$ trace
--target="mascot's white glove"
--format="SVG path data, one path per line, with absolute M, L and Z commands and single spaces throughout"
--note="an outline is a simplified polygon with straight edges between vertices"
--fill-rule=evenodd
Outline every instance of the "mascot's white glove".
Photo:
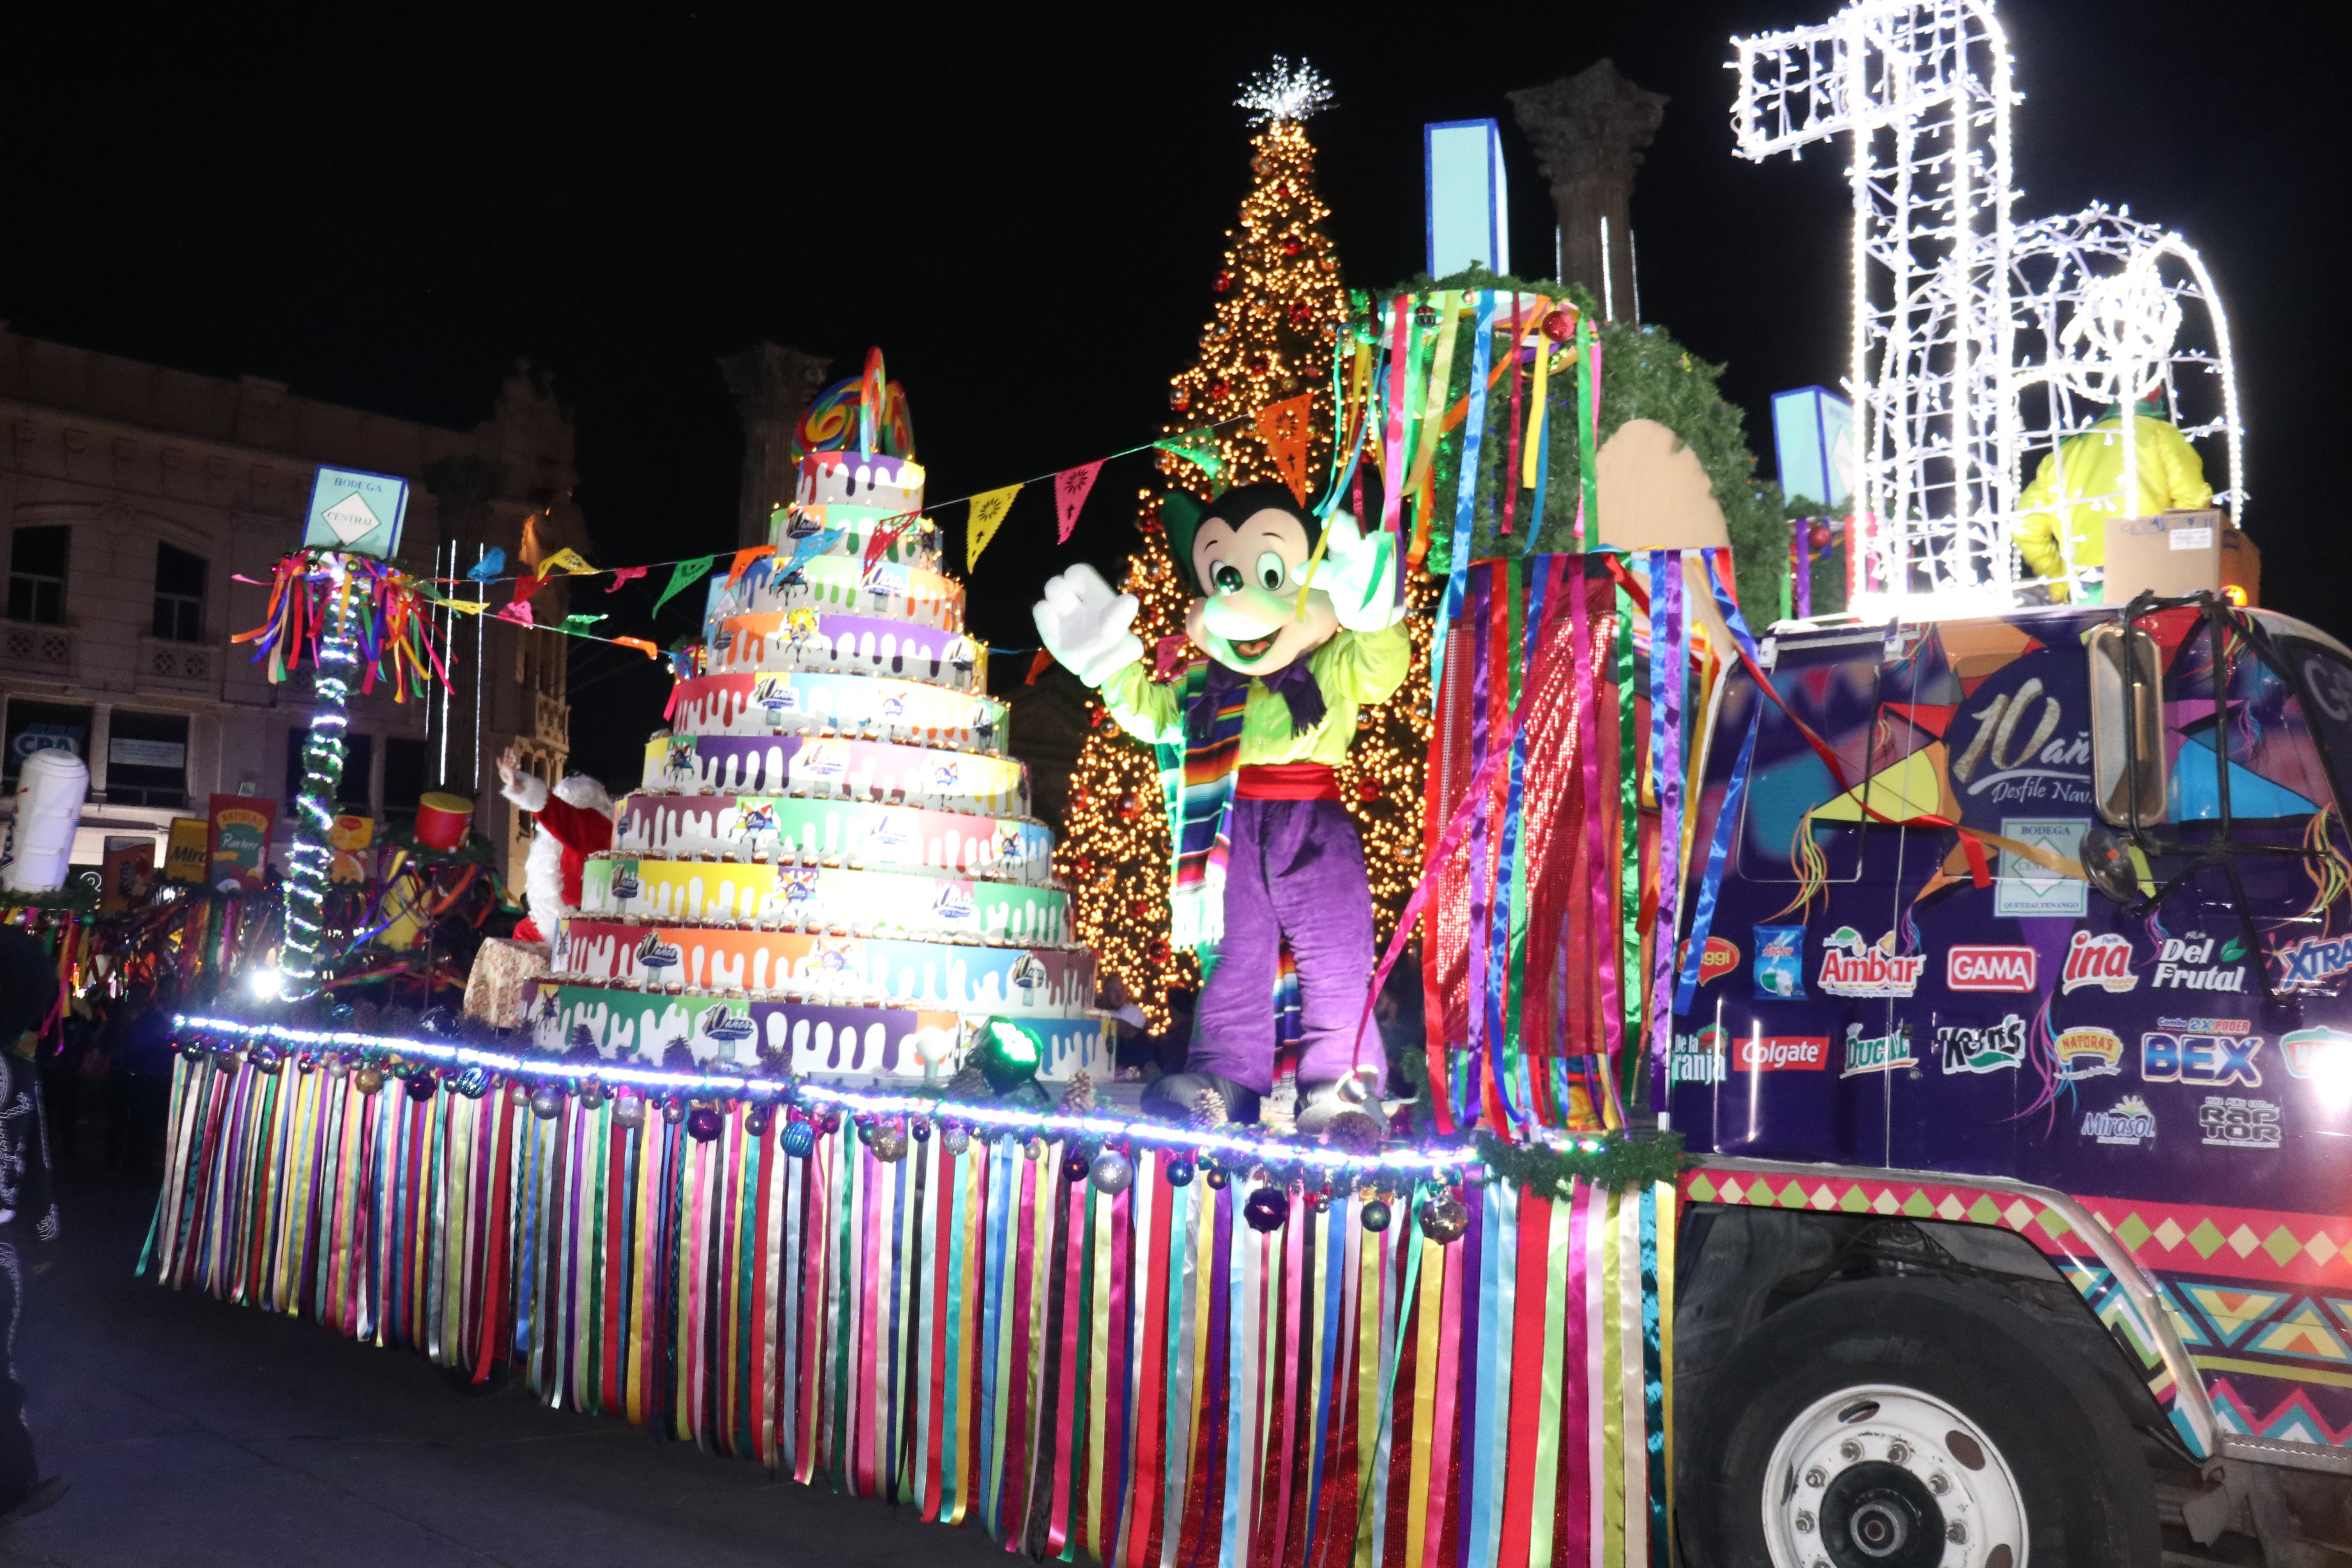
M 1404 618 L 1407 610 L 1397 595 L 1397 535 L 1380 530 L 1368 536 L 1349 513 L 1335 510 L 1324 523 L 1325 558 L 1315 573 L 1314 585 L 1328 594 L 1340 626 L 1354 632 L 1383 631 Z
M 1055 658 L 1089 687 L 1097 687 L 1118 669 L 1141 658 L 1142 642 L 1129 630 L 1140 608 L 1135 595 L 1117 594 L 1092 566 L 1081 563 L 1045 583 L 1043 598 L 1033 609 L 1034 619 L 1045 647 Z

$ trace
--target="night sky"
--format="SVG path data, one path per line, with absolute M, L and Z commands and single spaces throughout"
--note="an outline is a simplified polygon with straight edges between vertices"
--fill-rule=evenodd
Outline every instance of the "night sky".
M 1718 362 L 1769 473 L 1769 393 L 1840 376 L 1848 326 L 1843 149 L 1756 166 L 1730 154 L 1728 37 L 1822 18 L 1828 0 L 1731 4 L 1376 7 L 972 7 L 642 6 L 622 20 L 584 8 L 131 12 L 95 5 L 21 12 L 0 55 L 0 312 L 18 331 L 214 374 L 269 376 L 304 395 L 462 428 L 480 419 L 518 355 L 549 370 L 577 419 L 582 505 L 605 564 L 731 546 L 741 442 L 714 359 L 763 337 L 835 357 L 844 374 L 877 342 L 908 389 L 933 499 L 955 497 L 1129 447 L 1159 432 L 1168 376 L 1188 363 L 1248 169 L 1236 84 L 1278 52 L 1308 58 L 1334 81 L 1339 107 L 1309 123 L 1346 280 L 1379 288 L 1420 268 L 1422 122 L 1492 115 L 1504 121 L 1519 272 L 1549 272 L 1551 206 L 1503 95 L 1612 57 L 1634 81 L 1674 98 L 1634 195 L 1643 314 Z M 2005 8 L 2017 68 L 2020 217 L 2067 212 L 2100 197 L 2181 232 L 2207 256 L 2232 317 L 2249 427 L 2250 528 L 2264 552 L 2266 602 L 2352 637 L 2338 594 L 2345 339 L 2344 66 L 2284 7 L 2045 0 Z M 998 643 L 1026 644 L 1036 583 L 1080 552 L 1109 565 L 1129 548 L 1140 458 L 1108 468 L 1071 550 L 1055 550 L 1047 491 L 1024 496 L 972 584 L 974 627 Z M 658 712 L 660 684 L 642 660 L 584 646 L 573 676 L 631 706 L 614 735 L 624 755 Z M 630 589 L 611 631 L 642 633 L 652 595 Z

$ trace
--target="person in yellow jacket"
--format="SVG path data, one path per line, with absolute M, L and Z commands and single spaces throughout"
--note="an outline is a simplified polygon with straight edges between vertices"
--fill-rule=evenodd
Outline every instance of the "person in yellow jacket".
M 2113 405 L 2087 430 L 2066 439 L 2041 466 L 2021 497 L 2016 542 L 2033 575 L 2053 581 L 2053 599 L 2066 599 L 2067 555 L 2086 589 L 2103 581 L 2105 523 L 2109 518 L 2148 517 L 2168 510 L 2200 509 L 2210 505 L 2212 493 L 2196 450 L 2154 400 L 2135 403 L 2129 437 L 2133 452 L 2135 495 L 2124 496 L 2126 454 L 2121 405 Z

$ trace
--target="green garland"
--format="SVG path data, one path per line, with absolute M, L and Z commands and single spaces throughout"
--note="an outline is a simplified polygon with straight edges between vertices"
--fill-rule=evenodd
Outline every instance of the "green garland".
M 1595 1136 L 1581 1136 L 1558 1146 L 1543 1142 L 1510 1143 L 1485 1131 L 1475 1136 L 1480 1158 L 1496 1175 L 1539 1196 L 1567 1199 L 1578 1181 L 1614 1192 L 1676 1179 L 1689 1164 L 1679 1132 L 1633 1133 L 1619 1131 Z

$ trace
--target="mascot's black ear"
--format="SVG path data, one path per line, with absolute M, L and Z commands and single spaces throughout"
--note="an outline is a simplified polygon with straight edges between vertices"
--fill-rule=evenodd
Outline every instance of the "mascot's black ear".
M 1165 530 L 1180 577 L 1187 581 L 1192 581 L 1192 547 L 1201 521 L 1213 508 L 1184 490 L 1170 491 L 1161 500 L 1158 515 Z M 1206 592 L 1196 582 L 1195 592 Z

